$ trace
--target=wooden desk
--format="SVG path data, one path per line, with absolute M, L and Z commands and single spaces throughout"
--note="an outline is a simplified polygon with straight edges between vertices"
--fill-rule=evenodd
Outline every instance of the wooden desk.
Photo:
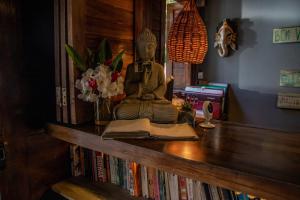
M 300 199 L 300 133 L 289 133 L 256 128 L 227 123 L 217 123 L 215 129 L 207 130 L 199 128 L 197 130 L 200 136 L 200 141 L 166 141 L 144 140 L 109 140 L 103 141 L 100 137 L 103 131 L 104 127 L 87 126 L 75 127 L 67 127 L 55 124 L 48 124 L 48 132 L 52 136 L 70 143 L 77 144 L 84 147 L 109 154 L 121 158 L 135 161 L 144 165 L 150 166 L 215 185 L 237 191 L 240 191 L 266 198 L 270 200 L 284 199 L 293 200 Z

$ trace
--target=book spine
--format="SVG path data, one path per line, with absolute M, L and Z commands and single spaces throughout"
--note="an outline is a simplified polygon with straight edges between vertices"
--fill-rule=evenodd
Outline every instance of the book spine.
M 77 145 L 70 145 L 70 154 L 71 164 L 71 168 L 72 176 L 77 176 L 81 175 L 81 170 L 80 153 L 80 147 Z
M 127 178 L 128 174 L 126 173 L 128 173 L 127 168 L 127 161 L 125 160 L 123 160 L 123 166 L 122 164 L 123 170 L 123 188 L 126 189 L 127 189 Z
M 165 184 L 164 175 L 163 171 L 159 170 L 158 171 L 158 180 L 159 190 L 160 200 L 165 200 Z
M 142 196 L 145 198 L 149 198 L 148 189 L 148 184 L 147 171 L 147 167 L 145 166 L 141 166 L 141 174 L 142 190 Z
M 171 200 L 179 200 L 179 193 L 178 180 L 178 176 L 174 174 L 170 174 L 169 184 L 170 188 L 170 194 Z
M 199 188 L 201 192 L 200 194 L 202 199 L 209 200 L 210 200 L 210 196 L 209 193 L 207 197 L 207 195 L 205 187 L 205 184 L 200 182 L 201 181 L 197 181 L 199 182 Z
M 189 178 L 186 179 L 187 185 L 187 192 L 188 200 L 193 200 L 194 199 L 193 192 L 193 180 Z
M 111 183 L 116 184 L 116 182 L 114 174 L 115 169 L 113 168 L 115 168 L 114 165 L 114 160 L 113 156 L 109 156 L 110 166 L 110 171 Z
M 107 182 L 111 183 L 111 178 L 110 163 L 110 156 L 106 154 L 105 153 L 105 157 L 106 163 L 105 161 L 106 167 L 106 172 Z
M 124 177 L 123 168 L 123 160 L 118 158 L 117 160 L 118 162 L 117 170 L 118 174 L 119 184 L 122 188 L 124 184 L 124 179 L 123 175 Z
M 165 186 L 165 194 L 166 200 L 171 200 L 170 193 L 169 178 L 169 174 L 166 172 L 164 172 Z
M 148 167 L 147 169 L 148 175 L 147 173 L 148 179 L 148 185 L 149 197 L 150 199 L 154 199 L 155 198 L 154 189 L 154 183 L 155 169 L 151 167 Z
M 103 155 L 103 153 L 99 152 L 95 152 L 96 158 L 97 174 L 97 179 L 98 181 L 103 183 L 104 181 L 105 183 L 104 170 Z
M 216 186 L 210 185 L 209 186 L 209 187 L 211 194 L 213 200 L 221 200 Z
M 115 182 L 116 185 L 120 185 L 120 179 L 118 169 L 118 158 L 116 157 L 114 157 L 114 172 L 115 180 L 116 184 Z
M 202 183 L 203 189 L 205 195 L 207 200 L 213 200 L 210 192 L 209 185 L 205 183 Z
M 126 160 L 126 164 L 127 176 L 127 190 L 130 191 L 130 184 L 131 178 L 130 175 L 131 177 L 130 170 L 131 170 L 130 161 Z
M 201 200 L 202 199 L 201 196 L 201 187 L 199 190 L 198 181 L 194 180 L 192 181 L 193 185 L 193 195 L 194 199 L 199 200 L 197 199 Z
M 133 169 L 134 185 L 134 196 L 139 197 L 137 196 L 141 196 L 141 183 L 140 179 L 141 179 L 140 175 L 141 175 L 140 165 L 134 162 L 133 165 Z
M 133 162 L 130 162 L 129 165 L 129 191 L 132 196 L 134 196 L 134 183 L 133 168 Z
M 97 166 L 96 159 L 96 155 L 95 151 L 92 151 L 92 157 L 93 171 L 92 169 L 93 173 L 93 181 L 96 181 L 94 182 L 98 181 L 97 174 Z
M 155 200 L 160 200 L 160 191 L 159 180 L 158 171 L 159 170 L 155 169 L 154 175 L 153 179 L 154 178 L 153 182 L 154 184 L 154 192 Z
M 181 176 L 178 177 L 179 185 L 179 190 L 180 200 L 187 200 L 187 187 L 186 178 Z
M 80 159 L 81 173 L 82 176 L 85 176 L 85 166 L 86 168 L 85 164 L 84 153 L 84 148 L 82 147 L 80 147 Z
M 108 182 L 107 173 L 107 165 L 106 161 L 107 163 L 106 157 L 107 155 L 103 153 L 102 154 L 102 160 L 103 174 L 103 181 L 104 183 Z

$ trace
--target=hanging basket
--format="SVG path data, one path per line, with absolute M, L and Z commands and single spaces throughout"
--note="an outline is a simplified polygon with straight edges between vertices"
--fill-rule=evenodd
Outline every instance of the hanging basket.
M 199 64 L 203 63 L 203 61 L 207 52 L 208 48 L 207 32 L 206 27 L 198 12 L 196 5 L 194 0 L 190 0 L 185 3 L 183 10 L 179 13 L 172 25 L 168 37 L 168 52 L 169 60 L 184 63 Z

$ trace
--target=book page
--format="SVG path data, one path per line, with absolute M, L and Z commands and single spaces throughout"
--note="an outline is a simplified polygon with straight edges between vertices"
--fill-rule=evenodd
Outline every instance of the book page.
M 150 133 L 152 137 L 154 137 L 164 139 L 189 139 L 193 138 L 197 139 L 198 137 L 195 130 L 188 124 L 187 123 L 179 124 L 161 124 L 151 123 L 150 129 L 151 129 Z
M 107 139 L 110 138 L 133 138 L 137 137 L 138 138 L 142 137 L 146 137 L 150 135 L 150 123 L 149 119 L 144 118 L 146 119 L 126 120 L 115 120 L 110 122 L 107 126 L 102 136 L 102 137 Z

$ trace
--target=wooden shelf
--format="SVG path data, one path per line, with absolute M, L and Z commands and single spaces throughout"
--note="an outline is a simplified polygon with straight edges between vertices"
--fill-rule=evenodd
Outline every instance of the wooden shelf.
M 74 200 L 142 200 L 142 198 L 138 198 L 130 196 L 128 192 L 127 192 L 123 189 L 113 184 L 107 183 L 95 183 L 90 181 L 86 178 L 82 177 L 72 177 L 71 179 L 54 184 L 51 189 L 61 195 L 67 199 Z
M 200 137 L 200 141 L 170 141 L 148 140 L 102 140 L 101 137 L 104 127 L 88 126 L 69 127 L 56 124 L 48 124 L 47 128 L 50 135 L 59 139 L 70 143 L 77 144 L 83 147 L 106 153 L 124 159 L 133 160 L 146 166 L 150 166 L 215 185 L 237 191 L 240 191 L 273 200 L 286 199 L 299 199 L 300 195 L 300 133 L 289 133 L 249 127 L 237 124 L 225 123 L 217 123 L 215 129 L 209 130 L 198 128 L 197 130 Z

